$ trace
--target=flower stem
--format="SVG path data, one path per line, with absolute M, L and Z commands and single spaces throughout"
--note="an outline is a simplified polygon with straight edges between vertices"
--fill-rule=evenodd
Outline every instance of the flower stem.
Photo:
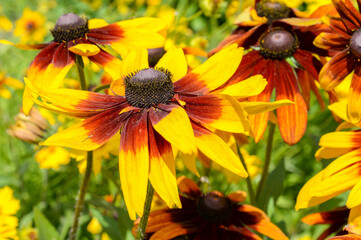
M 248 175 L 247 179 L 246 177 L 246 181 L 249 197 L 250 195 L 250 200 L 252 205 L 256 204 L 254 191 L 252 185 L 252 184 L 247 167 L 245 160 L 241 152 L 238 144 L 236 142 L 237 152 L 242 164 L 244 167 Z
M 86 85 L 85 75 L 84 72 L 84 64 L 81 56 L 77 55 L 76 54 L 76 58 L 75 60 L 80 81 L 81 88 L 82 90 L 86 90 L 87 86 Z
M 84 205 L 84 201 L 87 188 L 90 178 L 92 169 L 93 157 L 93 153 L 94 152 L 91 151 L 87 152 L 87 162 L 85 174 L 80 188 L 76 205 L 75 210 L 74 218 L 73 220 L 73 224 L 71 228 L 69 236 L 69 240 L 75 240 L 76 238 L 76 234 L 78 227 L 79 219 L 82 209 Z
M 84 205 L 84 201 L 87 188 L 89 183 L 92 170 L 93 160 L 93 153 L 94 152 L 91 151 L 87 152 L 87 163 L 85 172 L 79 192 L 77 201 L 76 203 L 74 217 L 72 226 L 69 235 L 69 240 L 75 240 L 77 232 L 80 215 Z M 84 64 L 81 56 L 77 55 L 75 60 L 77 68 L 80 81 L 81 88 L 82 90 L 86 90 L 87 88 L 85 76 L 84 71 Z
M 149 180 L 148 183 L 146 200 L 144 207 L 144 210 L 142 218 L 141 216 L 139 227 L 137 233 L 136 240 L 140 240 L 144 239 L 145 232 L 148 221 L 149 216 L 151 208 L 151 205 L 154 193 L 154 189 L 151 184 Z
M 272 150 L 273 139 L 275 130 L 275 124 L 271 123 L 270 124 L 268 134 L 266 150 L 265 158 L 265 162 L 263 168 L 261 179 L 258 186 L 256 196 L 256 200 L 258 201 L 260 197 L 260 195 L 265 185 L 268 175 L 271 158 Z
M 110 84 L 105 84 L 107 85 L 103 85 L 98 87 L 93 90 L 93 92 L 100 92 L 101 90 L 108 89 L 110 88 Z

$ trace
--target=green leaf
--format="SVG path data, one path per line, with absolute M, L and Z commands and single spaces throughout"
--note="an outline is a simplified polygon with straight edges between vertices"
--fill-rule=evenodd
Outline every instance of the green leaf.
M 267 211 L 268 203 L 271 198 L 273 198 L 273 202 L 275 206 L 277 201 L 277 200 L 280 195 L 282 194 L 285 177 L 285 171 L 284 160 L 282 159 L 275 169 L 268 175 L 267 181 L 260 198 L 259 197 L 258 205 L 262 210 Z
M 36 208 L 34 208 L 34 217 L 35 225 L 38 231 L 38 234 L 39 240 L 60 240 L 59 235 L 56 229 L 41 212 Z

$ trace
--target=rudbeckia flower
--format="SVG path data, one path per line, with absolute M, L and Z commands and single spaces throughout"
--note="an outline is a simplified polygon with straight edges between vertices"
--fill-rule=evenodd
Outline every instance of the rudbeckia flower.
M 162 58 L 154 68 L 149 68 L 147 49 L 132 51 L 123 62 L 120 71 L 122 78 L 112 82 L 111 88 L 115 95 L 106 95 L 84 91 L 68 89 L 39 89 L 29 83 L 29 87 L 44 101 L 33 99 L 37 104 L 68 115 L 86 119 L 81 122 L 48 138 L 42 145 L 63 146 L 86 151 L 97 149 L 121 129 L 119 167 L 122 189 L 130 217 L 135 220 L 137 214 L 142 217 L 146 194 L 148 179 L 162 199 L 166 202 L 169 207 L 181 207 L 176 182 L 172 145 L 184 153 L 193 155 L 198 150 L 225 168 L 243 177 L 248 176 L 239 160 L 225 142 L 210 130 L 219 129 L 224 131 L 241 133 L 249 131 L 249 125 L 246 118 L 247 113 L 235 99 L 221 92 L 217 94 L 211 92 L 223 85 L 234 72 L 241 61 L 243 50 L 233 44 L 210 58 L 204 63 L 187 74 L 187 65 L 183 51 L 179 49 L 169 50 Z M 264 84 L 260 86 L 252 86 L 258 83 L 251 79 L 238 86 L 244 87 L 243 93 L 250 94 L 260 87 L 263 89 Z M 234 88 L 229 91 L 238 89 Z
M 339 235 L 343 235 L 347 234 L 347 231 L 343 230 L 343 228 L 347 223 L 347 221 L 350 211 L 348 208 L 344 207 L 340 207 L 331 211 L 319 212 L 315 212 L 317 213 L 310 214 L 302 218 L 301 221 L 305 223 L 310 225 L 329 224 L 330 226 L 318 236 L 317 240 L 322 240 L 326 239 L 329 235 L 334 234 Z
M 45 18 L 41 13 L 34 11 L 33 11 L 28 8 L 23 9 L 23 14 L 21 18 L 16 21 L 15 26 L 14 35 L 18 37 L 20 37 L 20 42 L 23 43 L 32 43 L 41 42 L 43 41 L 45 36 L 46 36 L 47 31 L 45 27 Z
M 23 49 L 43 49 L 35 58 L 31 64 L 28 71 L 28 79 L 41 88 L 54 88 L 59 87 L 61 81 L 74 63 L 76 55 L 85 56 L 103 68 L 107 71 L 111 67 L 115 68 L 120 66 L 120 60 L 103 50 L 99 45 L 109 45 L 124 57 L 128 53 L 129 49 L 136 47 L 143 47 L 154 48 L 162 46 L 164 39 L 159 32 L 164 29 L 164 25 L 160 20 L 153 18 L 140 18 L 108 24 L 103 20 L 98 19 L 88 20 L 84 19 L 73 13 L 68 13 L 58 18 L 53 30 L 51 30 L 54 40 L 48 43 L 33 45 L 15 44 L 5 40 L 0 40 L 1 44 L 10 44 Z M 23 111 L 28 114 L 33 103 L 31 102 L 28 89 L 26 87 L 23 98 Z M 114 80 L 120 77 L 113 71 L 109 71 Z
M 254 231 L 274 239 L 281 240 L 288 239 L 278 227 L 274 225 L 263 211 L 250 205 L 241 203 L 246 199 L 246 193 L 242 191 L 233 192 L 227 196 L 217 191 L 211 191 L 207 193 L 202 193 L 197 184 L 190 179 L 183 177 L 179 177 L 178 183 L 181 193 L 180 197 L 182 205 L 182 209 L 171 209 L 159 210 L 151 212 L 148 220 L 148 224 L 145 233 L 148 240 L 159 239 L 168 240 L 183 236 L 190 239 L 204 240 L 213 239 L 244 239 L 257 240 L 261 239 Z M 134 225 L 133 232 L 136 230 L 140 220 L 137 220 Z
M 356 9 L 350 0 L 333 0 L 333 3 L 340 17 L 338 18 L 324 18 L 325 22 L 333 32 L 327 33 L 321 33 L 315 40 L 314 44 L 319 47 L 324 49 L 337 51 L 330 61 L 325 64 L 320 73 L 320 83 L 323 88 L 327 90 L 333 89 L 343 81 L 347 75 L 353 73 L 348 100 L 348 114 L 352 123 L 359 123 L 361 120 L 361 112 L 360 108 L 361 100 L 361 77 L 361 63 L 360 65 L 361 53 L 359 45 L 361 37 L 361 11 Z M 359 10 L 361 5 L 361 1 L 357 0 Z
M 255 0 L 255 6 L 250 9 L 250 20 L 236 23 L 237 27 L 230 36 L 225 39 L 214 49 L 210 52 L 210 56 L 224 47 L 233 43 L 237 43 L 240 47 L 248 48 L 257 43 L 257 42 L 260 37 L 268 28 L 272 28 L 280 22 L 284 22 L 296 26 L 300 25 L 303 26 L 308 26 L 313 25 L 315 31 L 315 23 L 318 28 L 322 22 L 318 18 L 319 12 L 317 11 L 310 15 L 300 11 L 295 8 L 291 8 L 286 5 L 284 1 L 274 0 Z M 322 15 L 323 15 L 330 10 L 322 9 Z M 306 38 L 301 40 L 307 40 Z

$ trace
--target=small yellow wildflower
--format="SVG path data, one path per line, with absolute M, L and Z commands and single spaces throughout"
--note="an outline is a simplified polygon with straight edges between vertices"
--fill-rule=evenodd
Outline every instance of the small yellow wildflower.
M 5 74 L 2 72 L 0 72 L 0 97 L 7 99 L 9 99 L 11 96 L 11 92 L 5 86 L 11 87 L 15 89 L 22 89 L 24 86 L 25 85 L 21 82 L 13 78 L 9 77 L 5 77 Z
M 30 10 L 29 8 L 25 8 L 22 17 L 18 20 L 15 22 L 16 27 L 14 31 L 14 35 L 21 38 L 20 39 L 21 43 L 38 43 L 43 41 L 45 36 L 46 36 L 47 32 L 46 28 L 44 27 L 45 21 L 45 17 L 41 14 L 39 12 Z
M 7 32 L 11 31 L 12 27 L 13 29 L 13 25 L 12 23 L 8 18 L 4 16 L 0 16 L 0 32 L 3 31 Z

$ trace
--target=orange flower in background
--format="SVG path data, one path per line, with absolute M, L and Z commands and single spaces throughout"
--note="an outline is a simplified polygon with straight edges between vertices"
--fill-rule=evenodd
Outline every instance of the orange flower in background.
M 333 32 L 329 33 L 321 33 L 315 40 L 315 45 L 323 49 L 337 51 L 330 61 L 325 64 L 320 73 L 320 83 L 323 88 L 327 90 L 332 90 L 342 82 L 349 74 L 353 73 L 348 100 L 348 107 L 347 112 L 352 123 L 356 124 L 361 121 L 361 112 L 360 108 L 361 100 L 361 77 L 361 66 L 360 62 L 361 54 L 359 43 L 361 36 L 361 15 L 360 11 L 356 9 L 350 0 L 333 0 L 333 3 L 340 16 L 339 18 L 324 18 L 325 22 Z M 357 0 L 359 10 L 361 5 L 361 1 Z
M 18 37 L 20 37 L 20 42 L 23 43 L 32 43 L 41 42 L 43 41 L 45 36 L 46 36 L 47 31 L 45 27 L 45 17 L 41 14 L 39 12 L 33 11 L 28 8 L 23 9 L 23 14 L 20 19 L 16 21 L 15 26 L 14 35 Z
M 14 44 L 6 40 L 0 40 L 0 43 L 13 45 L 19 48 L 26 49 L 42 49 L 40 53 L 35 57 L 28 70 L 28 79 L 41 88 L 54 88 L 58 87 L 71 67 L 74 63 L 76 55 L 89 57 L 89 59 L 102 67 L 107 71 L 110 67 L 119 68 L 120 64 L 120 60 L 116 58 L 98 46 L 101 45 L 111 45 L 113 49 L 120 53 L 123 57 L 127 54 L 129 50 L 135 47 L 146 47 L 153 48 L 163 46 L 164 38 L 159 32 L 165 28 L 160 20 L 153 18 L 140 18 L 108 24 L 103 20 L 98 19 L 88 20 L 84 19 L 73 13 L 68 13 L 58 18 L 53 30 L 51 30 L 54 40 L 49 43 L 33 45 Z M 33 104 L 30 98 L 28 89 L 26 87 L 23 98 L 23 108 L 25 113 L 28 114 Z M 121 76 L 113 71 L 109 71 L 113 79 L 117 79 Z
M 233 192 L 227 196 L 217 191 L 213 191 L 206 193 L 202 193 L 196 183 L 190 179 L 181 176 L 178 180 L 178 185 L 181 193 L 180 197 L 182 205 L 182 209 L 171 209 L 159 210 L 151 212 L 149 218 L 147 227 L 145 231 L 146 239 L 161 239 L 168 240 L 180 237 L 202 240 L 215 239 L 249 239 L 257 240 L 261 239 L 254 231 L 269 237 L 269 238 L 279 240 L 288 239 L 278 227 L 274 225 L 262 210 L 247 204 L 242 203 L 246 198 L 246 193 L 242 191 Z M 134 223 L 133 234 L 139 224 L 139 219 Z
M 166 202 L 169 207 L 181 207 L 176 182 L 172 144 L 185 154 L 194 154 L 198 149 L 214 161 L 231 171 L 245 178 L 247 174 L 238 158 L 221 138 L 207 128 L 233 132 L 243 132 L 248 131 L 249 127 L 244 110 L 232 97 L 222 94 L 210 94 L 213 90 L 224 84 L 236 69 L 242 57 L 243 50 L 233 45 L 221 51 L 201 65 L 187 74 L 187 65 L 183 51 L 179 49 L 172 49 L 167 52 L 154 68 L 149 68 L 148 61 L 148 53 L 146 49 L 138 49 L 130 53 L 123 62 L 121 69 L 116 69 L 122 74 L 122 78 L 113 82 L 111 88 L 115 95 L 105 95 L 84 91 L 68 89 L 42 89 L 29 85 L 32 91 L 43 98 L 43 102 L 33 99 L 37 104 L 68 115 L 86 119 L 81 122 L 48 138 L 42 145 L 62 146 L 89 151 L 99 148 L 121 129 L 119 167 L 122 189 L 130 217 L 135 220 L 137 214 L 142 217 L 146 194 L 148 179 L 162 199 Z M 248 80 L 248 84 L 258 84 Z

